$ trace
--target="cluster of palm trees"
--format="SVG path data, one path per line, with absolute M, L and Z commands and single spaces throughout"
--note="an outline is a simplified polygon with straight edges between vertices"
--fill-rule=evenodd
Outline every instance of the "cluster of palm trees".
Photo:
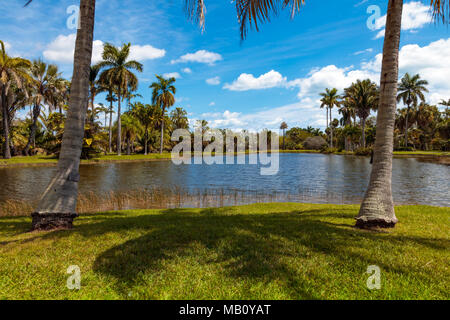
M 33 214 L 32 229 L 49 229 L 72 226 L 73 219 L 76 215 L 79 173 L 79 159 L 81 152 L 86 111 L 85 106 L 88 99 L 88 71 L 91 64 L 96 0 L 80 0 L 79 20 L 74 57 L 74 69 L 68 113 L 57 173 L 44 193 L 36 210 Z M 403 0 L 388 0 L 381 72 L 376 139 L 374 150 L 373 164 L 369 184 L 358 215 L 356 226 L 363 228 L 372 227 L 393 227 L 398 221 L 395 215 L 391 184 L 397 90 L 400 36 L 402 27 Z M 253 24 L 258 30 L 257 23 L 269 21 L 271 15 L 277 12 L 279 8 L 290 7 L 292 18 L 304 4 L 304 0 L 236 0 L 237 15 L 242 39 L 246 36 L 248 26 Z M 186 0 L 186 12 L 204 28 L 205 12 L 205 0 Z M 450 2 L 441 0 L 429 0 L 435 17 L 447 21 Z M 33 1 L 29 0 L 27 5 Z
M 157 74 L 155 82 L 150 85 L 152 92 L 152 104 L 132 103 L 132 100 L 142 96 L 135 93 L 138 87 L 138 78 L 135 73 L 144 71 L 142 64 L 129 58 L 131 44 L 124 44 L 120 48 L 106 42 L 102 56 L 103 60 L 89 69 L 89 96 L 85 107 L 86 115 L 84 130 L 83 150 L 113 152 L 114 146 L 119 156 L 125 143 L 127 155 L 134 149 L 134 143 L 137 138 L 142 138 L 144 153 L 148 153 L 149 135 L 156 130 L 160 130 L 160 153 L 164 151 L 164 138 L 166 131 L 175 128 L 188 128 L 187 113 L 181 108 L 177 108 L 169 118 L 166 114 L 167 110 L 175 104 L 175 78 L 167 79 Z M 25 59 L 9 57 L 5 49 L 4 43 L 0 40 L 1 96 L 2 122 L 1 128 L 3 144 L 2 149 L 4 158 L 9 158 L 14 154 L 30 155 L 40 150 L 53 154 L 61 145 L 62 133 L 68 108 L 71 83 L 63 78 L 56 65 L 48 64 L 41 60 L 29 61 Z M 30 106 L 30 119 L 23 120 L 16 118 L 17 112 Z M 107 93 L 106 99 L 110 106 L 94 103 L 99 93 Z M 105 122 L 103 129 L 97 118 L 103 113 Z M 117 103 L 117 121 L 113 122 L 115 103 Z M 127 99 L 128 110 L 123 113 L 123 103 Z M 116 144 L 113 143 L 113 133 L 117 136 Z
M 0 84 L 1 93 L 2 125 L 1 125 L 3 145 L 3 157 L 9 159 L 12 153 L 11 149 L 16 149 L 10 138 L 17 112 L 29 106 L 31 118 L 28 128 L 28 136 L 26 144 L 22 147 L 22 152 L 25 156 L 30 154 L 30 149 L 36 145 L 36 134 L 39 119 L 42 115 L 42 106 L 47 105 L 49 113 L 58 110 L 61 114 L 66 107 L 70 91 L 70 82 L 63 78 L 56 65 L 48 64 L 39 59 L 32 61 L 17 57 L 9 57 L 5 49 L 4 43 L 0 40 L 0 71 L 1 75 Z
M 424 93 L 428 92 L 427 86 L 428 82 L 422 79 L 419 74 L 411 75 L 406 73 L 398 84 L 397 102 L 401 102 L 407 107 L 397 110 L 394 133 L 396 149 L 413 147 L 425 150 L 434 149 L 444 150 L 448 149 L 448 109 L 441 113 L 436 106 L 432 106 L 426 103 Z M 330 148 L 339 147 L 340 142 L 344 139 L 344 147 L 346 151 L 353 151 L 355 147 L 366 148 L 367 144 L 366 136 L 368 132 L 366 125 L 371 112 L 378 110 L 380 89 L 372 80 L 358 80 L 345 89 L 343 94 L 339 96 L 337 88 L 327 89 L 321 94 L 321 107 L 326 109 L 326 122 L 327 132 Z M 373 143 L 375 137 L 374 132 L 376 125 L 376 119 L 370 122 L 369 133 L 372 133 L 370 142 Z M 332 117 L 332 107 L 337 107 L 342 117 L 338 120 Z M 408 137 L 408 133 L 413 125 L 414 140 L 412 144 Z M 447 106 L 449 101 L 442 100 L 440 104 Z M 358 116 L 359 124 L 355 121 Z M 336 129 L 341 124 L 340 130 Z

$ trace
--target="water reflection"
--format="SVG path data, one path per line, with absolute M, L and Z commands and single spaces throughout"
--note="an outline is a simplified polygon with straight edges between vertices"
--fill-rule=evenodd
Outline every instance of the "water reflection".
M 317 202 L 344 203 L 360 203 L 367 186 L 371 168 L 368 158 L 351 156 L 314 154 L 280 154 L 280 169 L 278 174 L 273 176 L 261 176 L 259 165 L 175 165 L 168 161 L 123 163 L 107 163 L 81 166 L 80 192 L 91 192 L 102 194 L 111 191 L 125 191 L 156 187 L 173 188 L 181 188 L 189 191 L 209 189 L 220 189 L 243 192 L 259 192 L 267 194 L 289 195 L 289 200 Z M 412 158 L 394 159 L 393 182 L 394 201 L 398 204 L 424 204 L 444 206 L 450 206 L 450 193 L 449 188 L 450 174 L 448 166 L 418 161 Z M 18 167 L 18 168 L 0 168 L 0 202 L 10 199 L 35 201 L 40 195 L 55 171 L 55 167 Z

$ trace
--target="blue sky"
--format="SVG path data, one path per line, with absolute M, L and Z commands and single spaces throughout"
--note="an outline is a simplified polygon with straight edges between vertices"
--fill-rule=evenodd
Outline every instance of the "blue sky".
M 259 32 L 250 31 L 246 40 L 241 42 L 233 1 L 213 0 L 206 1 L 206 30 L 202 33 L 199 27 L 185 18 L 182 0 L 97 0 L 94 53 L 98 60 L 103 42 L 110 42 L 116 45 L 131 41 L 133 56 L 144 64 L 144 72 L 139 75 L 140 82 L 139 91 L 149 103 L 151 94 L 148 87 L 156 74 L 177 74 L 177 105 L 189 111 L 189 119 L 207 119 L 214 127 L 245 128 L 276 128 L 281 121 L 286 121 L 290 127 L 310 125 L 323 128 L 325 124 L 325 112 L 319 108 L 318 93 L 329 87 L 336 87 L 341 90 L 357 78 L 370 78 L 378 82 L 383 41 L 383 19 L 387 6 L 386 1 L 371 0 L 317 1 L 308 0 L 294 20 L 290 20 L 288 10 L 271 19 L 271 23 L 262 25 Z M 66 78 L 71 78 L 73 41 L 75 30 L 67 27 L 71 14 L 66 12 L 70 6 L 80 4 L 74 0 L 35 0 L 28 8 L 23 8 L 24 0 L 1 1 L 0 39 L 6 41 L 9 54 L 23 56 L 30 59 L 39 58 L 58 65 Z M 406 1 L 401 42 L 400 71 L 419 73 L 430 82 L 429 100 L 433 103 L 450 97 L 450 58 L 450 33 L 447 26 L 431 23 L 426 2 Z M 104 102 L 101 95 L 96 102 Z M 378 5 L 380 15 L 375 11 Z

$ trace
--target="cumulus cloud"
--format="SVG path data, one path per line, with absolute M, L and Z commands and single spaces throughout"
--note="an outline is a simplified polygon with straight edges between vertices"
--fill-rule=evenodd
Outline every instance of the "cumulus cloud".
M 277 130 L 283 121 L 289 121 L 290 127 L 295 126 L 301 126 L 305 127 L 312 124 L 318 126 L 325 126 L 326 116 L 323 112 L 317 113 L 315 102 L 307 99 L 294 104 L 259 111 L 246 114 L 239 112 L 234 112 L 227 110 L 223 112 L 207 113 L 201 114 L 201 119 L 206 119 L 212 128 L 228 128 L 238 131 L 244 129 L 252 131 L 258 131 L 266 128 L 273 130 Z
M 411 74 L 420 74 L 422 78 L 427 80 L 429 84 L 428 88 L 430 92 L 428 96 L 430 103 L 434 104 L 438 102 L 442 99 L 448 99 L 450 96 L 450 81 L 447 80 L 450 73 L 450 59 L 441 59 L 450 55 L 450 38 L 446 39 L 440 39 L 422 47 L 416 44 L 411 44 L 403 46 L 400 50 L 399 57 L 399 73 L 400 77 L 407 72 Z M 366 70 L 379 73 L 381 69 L 382 57 L 381 52 L 371 61 L 362 64 L 362 68 Z
M 215 106 L 216 104 L 213 100 L 210 104 L 209 102 L 209 106 Z
M 193 53 L 188 53 L 182 56 L 178 59 L 174 60 L 171 61 L 172 64 L 178 63 L 182 63 L 193 62 L 202 63 L 210 65 L 214 65 L 217 61 L 219 61 L 223 59 L 221 55 L 217 53 L 211 52 L 204 50 L 198 50 L 197 52 Z
M 251 74 L 243 73 L 234 81 L 230 84 L 225 84 L 223 88 L 233 91 L 243 91 L 264 89 L 285 86 L 287 79 L 278 72 L 274 70 L 272 70 L 256 78 L 255 76 Z
M 150 45 L 142 45 L 144 46 L 136 45 L 132 45 L 130 48 L 130 57 L 128 57 L 132 60 L 142 61 L 151 60 L 164 57 L 166 53 L 167 52 L 163 49 L 159 49 L 154 47 Z
M 182 69 L 182 72 L 189 74 L 193 73 L 191 72 L 193 71 L 189 68 L 186 68 Z
M 72 63 L 74 54 L 76 34 L 72 34 L 68 35 L 60 35 L 51 42 L 43 52 L 44 58 L 51 61 L 65 63 Z M 130 59 L 141 61 L 156 59 L 164 56 L 166 52 L 162 49 L 155 48 L 150 45 L 132 45 L 130 49 Z M 102 60 L 103 45 L 105 44 L 100 40 L 95 40 L 93 44 L 92 63 L 96 63 Z
M 430 12 L 429 6 L 425 5 L 420 2 L 412 1 L 414 2 L 405 3 L 403 7 L 402 20 L 402 30 L 410 30 L 412 33 L 416 29 L 422 28 L 423 26 L 432 22 L 432 16 Z M 384 37 L 385 32 L 386 18 L 386 14 L 375 21 L 375 30 L 380 30 L 375 37 L 375 40 L 379 38 Z
M 212 78 L 206 79 L 206 83 L 210 85 L 219 85 L 221 81 L 220 79 L 221 78 L 217 76 Z
M 163 77 L 167 79 L 172 78 L 181 78 L 181 75 L 177 72 L 172 72 L 170 73 L 165 73 L 164 72 Z

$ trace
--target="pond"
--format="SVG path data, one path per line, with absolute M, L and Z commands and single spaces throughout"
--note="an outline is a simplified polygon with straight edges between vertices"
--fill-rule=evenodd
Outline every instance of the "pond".
M 80 192 L 102 194 L 112 191 L 123 192 L 153 188 L 179 188 L 190 191 L 197 190 L 222 190 L 222 192 L 239 192 L 250 196 L 255 193 L 266 195 L 276 195 L 276 201 L 290 201 L 324 203 L 360 203 L 368 183 L 371 166 L 367 157 L 315 154 L 287 154 L 280 154 L 278 175 L 260 175 L 259 165 L 205 165 L 176 165 L 169 161 L 114 163 L 103 163 L 81 166 Z M 421 162 L 413 158 L 395 158 L 393 164 L 393 190 L 395 204 L 422 204 L 440 206 L 450 206 L 450 192 L 449 188 L 450 172 L 448 165 Z M 0 168 L 1 187 L 0 192 L 0 201 L 13 200 L 37 201 L 55 171 L 55 167 L 14 167 L 16 168 Z

